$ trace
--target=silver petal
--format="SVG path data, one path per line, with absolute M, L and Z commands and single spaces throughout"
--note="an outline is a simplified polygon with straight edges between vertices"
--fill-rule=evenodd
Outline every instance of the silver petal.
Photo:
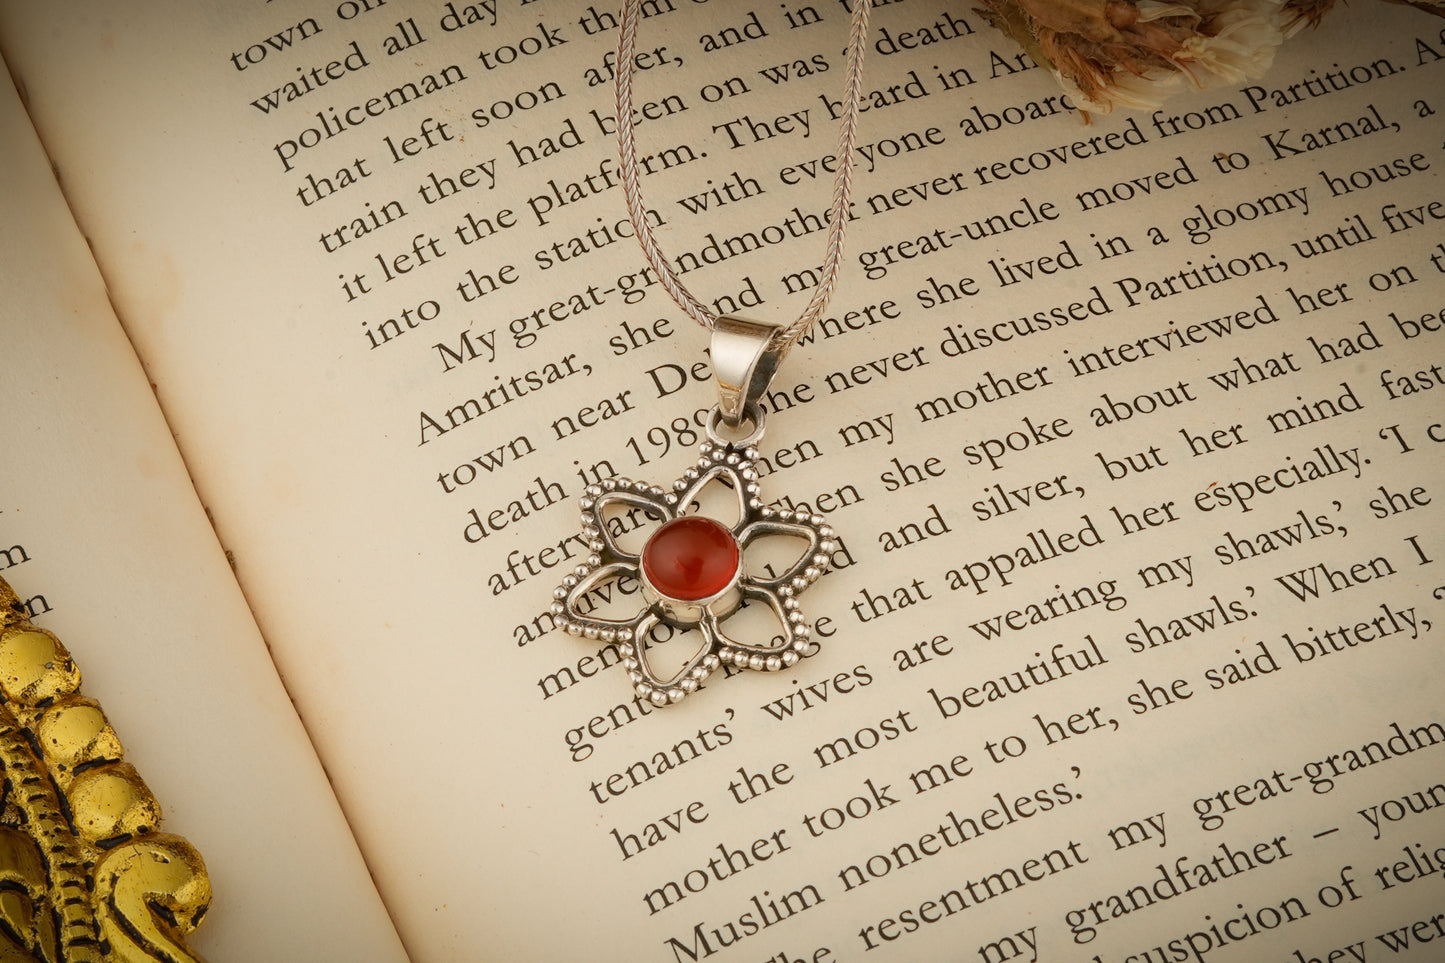
M 640 509 L 660 522 L 667 522 L 678 514 L 660 495 L 655 496 L 649 491 L 613 489 L 597 496 L 592 505 L 583 512 L 584 528 L 597 533 L 611 559 L 628 562 L 635 566 L 639 563 L 640 553 L 625 550 L 617 541 L 607 522 L 606 512 L 619 504 L 631 509 Z M 623 480 L 618 480 L 623 484 L 632 484 Z
M 692 510 L 691 506 L 700 501 L 705 489 L 715 485 L 731 493 L 730 499 L 719 496 L 719 500 L 729 505 L 736 504 L 736 512 L 721 512 L 709 511 L 708 515 L 735 532 L 752 518 L 747 501 L 747 483 L 742 477 L 739 464 L 729 464 L 724 461 L 713 461 L 704 469 L 690 469 L 684 477 L 685 485 L 678 496 L 679 514 L 685 514 Z
M 776 618 L 780 632 L 775 643 L 770 637 L 764 645 L 743 641 L 730 636 L 714 623 L 712 627 L 720 643 L 719 656 L 725 661 L 743 667 L 761 669 L 774 669 L 782 667 L 769 661 L 773 657 L 780 657 L 789 652 L 801 652 L 807 648 L 810 632 L 806 625 L 797 618 L 795 608 L 792 617 L 785 609 L 782 599 L 771 589 L 744 584 L 742 591 L 745 599 L 763 602 Z
M 749 543 L 771 537 L 783 537 L 799 539 L 805 547 L 799 556 L 784 569 L 778 570 L 776 576 L 766 578 L 750 573 L 745 578 L 746 583 L 774 590 L 793 582 L 794 578 L 805 577 L 805 584 L 813 581 L 822 573 L 816 564 L 816 557 L 822 553 L 823 533 L 804 513 L 785 513 L 802 520 L 781 521 L 781 514 L 751 522 L 743 527 L 737 536 L 745 558 Z M 810 569 L 816 570 L 816 574 L 806 577 Z
M 666 701 L 674 703 L 693 690 L 720 664 L 715 654 L 718 646 L 715 620 L 706 617 L 697 627 L 703 635 L 705 644 L 671 677 L 663 678 L 654 671 L 649 658 L 649 633 L 663 620 L 650 610 L 641 617 L 633 631 L 635 653 L 631 660 L 636 662 L 635 670 L 642 678 L 637 690 L 647 689 L 649 697 L 657 704 L 665 704 L 653 695 L 659 695 Z
M 580 612 L 583 597 L 609 580 L 627 576 L 637 577 L 639 571 L 636 564 L 623 561 L 601 565 L 576 580 L 576 584 L 571 587 L 562 600 L 563 614 L 568 621 L 585 629 L 590 628 L 600 630 L 618 630 L 621 635 L 634 631 L 637 624 L 641 622 L 646 611 L 643 599 L 639 593 L 637 614 L 627 619 L 608 619 Z

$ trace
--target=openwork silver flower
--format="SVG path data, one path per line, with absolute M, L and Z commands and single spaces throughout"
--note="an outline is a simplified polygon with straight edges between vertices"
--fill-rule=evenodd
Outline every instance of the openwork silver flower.
M 736 443 L 715 438 L 700 445 L 698 462 L 673 484 L 672 491 L 616 477 L 588 487 L 580 503 L 583 533 L 592 554 L 557 587 L 551 609 L 557 626 L 574 635 L 615 643 L 636 693 L 661 706 L 680 701 L 722 665 L 772 672 L 796 664 L 809 647 L 810 631 L 796 596 L 825 572 L 838 543 L 821 516 L 761 503 L 752 438 Z M 679 670 L 664 679 L 648 657 L 654 630 L 661 624 L 700 631 L 704 642 Z M 638 579 L 645 607 L 630 618 L 600 618 L 590 593 L 607 583 L 629 577 Z M 777 618 L 778 632 L 758 641 L 730 637 L 721 624 L 745 605 L 765 605 Z M 799 554 L 790 564 L 752 568 L 744 561 L 750 544 L 780 538 L 798 542 Z M 651 531 L 641 549 L 633 552 L 619 544 L 618 537 L 625 531 L 640 540 L 620 518 L 644 516 Z M 724 501 L 737 504 L 736 522 L 729 523 L 702 513 L 699 506 L 716 502 L 719 491 Z

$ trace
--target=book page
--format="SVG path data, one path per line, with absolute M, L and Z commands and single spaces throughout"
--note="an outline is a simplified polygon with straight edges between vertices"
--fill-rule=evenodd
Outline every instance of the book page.
M 188 945 L 211 961 L 406 959 L 310 743 L 287 697 L 182 463 L 143 372 L 108 303 L 105 289 L 12 85 L 0 84 L 0 223 L 0 270 L 5 296 L 0 306 L 0 421 L 5 447 L 0 463 L 0 573 L 24 602 L 32 622 L 59 635 L 81 669 L 84 695 L 99 700 L 126 753 L 164 810 L 163 830 L 185 836 L 205 859 L 215 901 Z
M 1445 40 L 1432 17 L 1383 4 L 1339 10 L 1285 45 L 1267 78 L 1171 99 L 1162 110 L 1080 118 L 1049 75 L 964 5 L 907 0 L 874 11 L 846 268 L 831 307 L 773 380 L 757 467 L 762 501 L 818 516 L 838 534 L 830 572 L 798 597 L 816 646 L 786 672 L 717 671 L 680 704 L 658 709 L 632 689 L 615 644 L 556 631 L 552 591 L 587 557 L 577 514 L 585 488 L 614 474 L 667 489 L 695 463 L 715 391 L 703 332 L 673 305 L 635 245 L 618 182 L 611 86 L 618 23 L 612 8 L 580 2 L 252 4 L 224 14 L 153 1 L 123 27 L 87 8 L 6 9 L 0 35 L 32 95 L 39 126 L 299 710 L 413 959 L 1162 961 L 1428 959 L 1440 931 L 1444 730 L 1440 711 L 1442 222 L 1440 83 Z M 791 322 L 818 281 L 836 153 L 848 11 L 842 3 L 744 4 L 651 2 L 637 46 L 637 133 L 648 217 L 686 286 L 715 310 Z M 599 611 L 624 617 L 646 604 L 630 576 L 595 594 Z M 699 633 L 661 628 L 648 651 L 677 666 Z M 727 631 L 779 633 L 752 606 Z M 646 512 L 611 523 L 620 539 Z

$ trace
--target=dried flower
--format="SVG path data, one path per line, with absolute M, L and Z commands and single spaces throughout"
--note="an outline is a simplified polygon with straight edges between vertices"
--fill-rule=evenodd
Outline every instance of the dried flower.
M 1106 114 L 1118 106 L 1153 110 L 1185 82 L 1197 89 L 1234 85 L 1262 74 L 1272 62 L 1275 50 L 1284 39 L 1281 0 L 1186 0 L 1168 3 L 1157 0 L 983 0 L 987 8 L 979 11 L 990 23 L 1018 41 L 1036 60 L 1052 69 L 1064 88 L 1081 108 Z

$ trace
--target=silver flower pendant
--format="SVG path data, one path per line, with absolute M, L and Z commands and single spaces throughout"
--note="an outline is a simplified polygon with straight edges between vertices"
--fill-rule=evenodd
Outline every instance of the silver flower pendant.
M 615 643 L 635 692 L 660 707 L 682 700 L 722 665 L 770 672 L 796 664 L 809 649 L 811 632 L 796 597 L 825 572 L 838 543 L 822 517 L 762 503 L 755 464 L 762 431 L 762 412 L 749 404 L 748 416 L 756 426 L 744 439 L 732 441 L 720 436 L 721 418 L 715 407 L 696 463 L 669 490 L 617 477 L 588 487 L 580 503 L 583 535 L 592 554 L 557 587 L 551 609 L 556 625 L 573 635 Z M 704 643 L 679 670 L 664 679 L 649 659 L 654 630 L 662 623 L 677 629 L 699 629 Z M 635 577 L 646 605 L 634 617 L 617 619 L 596 617 L 589 593 L 608 582 Z M 750 604 L 766 605 L 776 617 L 780 630 L 764 639 L 740 639 L 728 634 L 725 624 L 729 617 Z M 617 543 L 622 526 L 610 525 L 608 513 L 635 509 L 657 524 L 639 551 L 632 553 Z M 800 553 L 790 565 L 748 566 L 748 546 L 779 537 L 799 542 Z M 738 500 L 737 522 L 731 524 L 703 513 L 699 506 L 717 501 L 709 486 L 720 486 Z

